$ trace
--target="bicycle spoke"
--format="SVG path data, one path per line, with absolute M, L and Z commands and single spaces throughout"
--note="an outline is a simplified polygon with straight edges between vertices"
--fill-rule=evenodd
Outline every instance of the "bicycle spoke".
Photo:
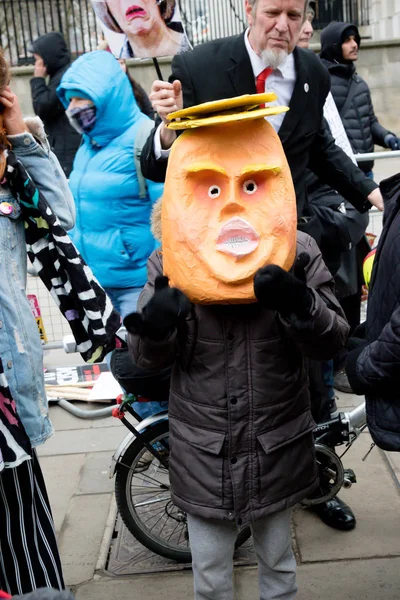
M 142 521 L 147 527 L 147 523 L 148 523 L 153 519 L 159 515 L 164 513 L 164 508 L 162 508 L 159 512 L 151 514 L 148 519 Z
M 163 501 L 169 500 L 169 497 L 165 498 L 165 497 L 162 498 L 149 500 L 134 504 L 134 508 L 138 508 L 140 507 L 152 505 L 161 502 L 165 502 Z
M 177 523 L 173 531 L 169 537 L 168 536 L 168 541 L 170 541 L 176 530 L 181 524 L 182 523 L 178 522 Z
M 161 516 L 157 521 L 152 527 L 150 530 L 151 533 L 155 527 L 160 521 L 163 517 L 165 513 L 164 514 L 164 510 L 163 509 Z

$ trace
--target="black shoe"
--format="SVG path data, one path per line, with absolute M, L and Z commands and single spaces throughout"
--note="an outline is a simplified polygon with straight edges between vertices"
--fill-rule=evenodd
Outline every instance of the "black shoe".
M 343 370 L 340 371 L 334 374 L 334 388 L 339 391 L 346 393 L 353 393 L 353 391 L 350 385 L 346 372 Z
M 324 503 L 309 507 L 313 512 L 318 515 L 325 524 L 331 527 L 339 530 L 348 531 L 354 529 L 356 525 L 356 519 L 353 512 L 350 507 L 337 497 L 334 498 Z

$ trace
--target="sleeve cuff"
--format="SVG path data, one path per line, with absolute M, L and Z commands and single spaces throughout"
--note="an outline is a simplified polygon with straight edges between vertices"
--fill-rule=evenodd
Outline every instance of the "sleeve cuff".
M 12 143 L 12 147 L 13 151 L 17 154 L 22 150 L 24 154 L 30 151 L 38 146 L 38 145 L 32 133 L 26 131 L 19 134 L 11 135 L 7 136 L 8 140 Z
M 360 355 L 366 347 L 366 344 L 362 344 L 349 353 L 346 360 L 345 369 L 350 385 L 354 393 L 358 395 L 362 395 L 366 392 L 363 385 L 357 374 L 357 362 Z
M 154 136 L 154 152 L 156 160 L 167 160 L 170 154 L 170 149 L 164 150 L 161 146 L 161 132 L 162 122 L 157 129 Z

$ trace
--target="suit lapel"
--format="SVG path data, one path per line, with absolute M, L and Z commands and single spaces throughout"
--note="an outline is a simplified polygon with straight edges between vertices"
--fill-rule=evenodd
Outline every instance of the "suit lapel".
M 237 95 L 252 94 L 256 94 L 256 88 L 254 76 L 249 56 L 245 46 L 244 37 L 245 34 L 241 34 L 237 39 L 234 44 L 231 55 L 232 66 L 228 69 L 228 73 L 235 91 Z
M 291 99 L 289 105 L 290 110 L 286 114 L 279 131 L 279 136 L 281 140 L 282 144 L 284 144 L 293 132 L 299 120 L 305 113 L 305 111 L 310 83 L 309 82 L 310 79 L 306 68 L 304 58 L 297 48 L 294 51 L 294 56 L 296 72 L 296 81 Z

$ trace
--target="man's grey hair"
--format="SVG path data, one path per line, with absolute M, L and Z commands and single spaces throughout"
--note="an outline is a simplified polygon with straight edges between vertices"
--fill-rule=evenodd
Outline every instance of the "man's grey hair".
M 253 8 L 252 9 L 253 16 L 255 16 L 256 12 L 256 8 L 257 6 L 258 0 L 248 0 L 249 5 Z M 311 11 L 308 9 L 310 8 L 309 4 L 309 0 L 304 0 L 304 21 L 306 16 L 306 14 Z

